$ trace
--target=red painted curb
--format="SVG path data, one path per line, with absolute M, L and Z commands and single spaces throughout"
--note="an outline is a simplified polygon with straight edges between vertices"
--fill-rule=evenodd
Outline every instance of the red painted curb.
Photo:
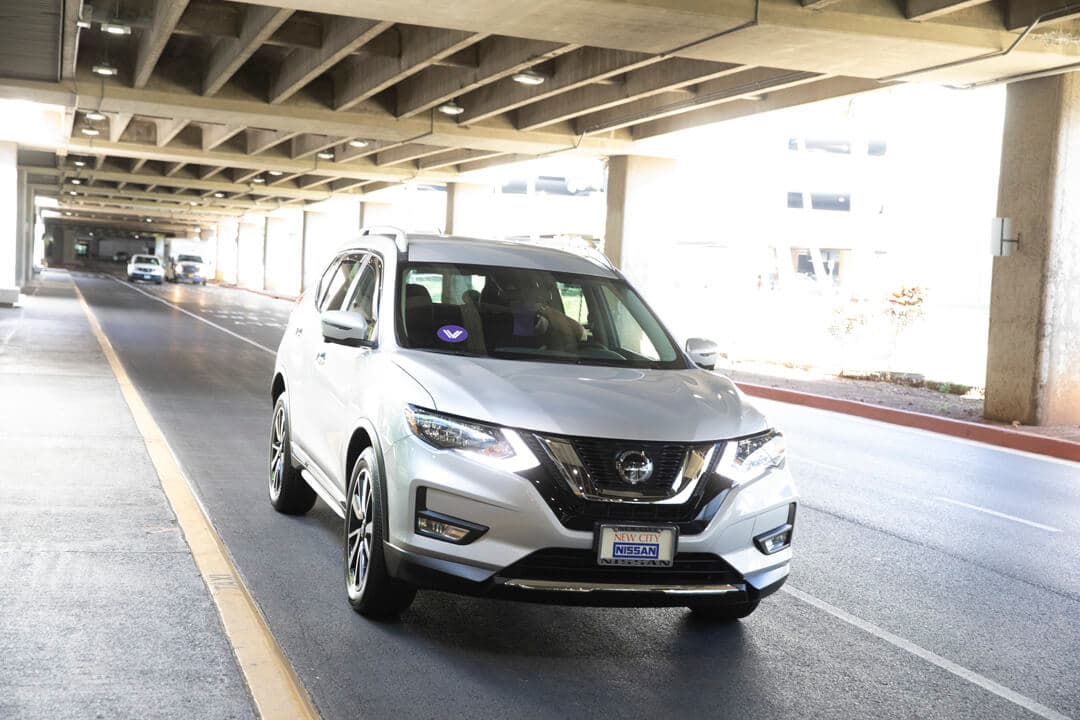
M 785 389 L 738 382 L 738 387 L 749 395 L 788 403 L 802 405 L 930 431 L 1014 449 L 1080 462 L 1080 443 L 1022 432 L 994 426 L 957 420 L 854 401 L 840 399 Z

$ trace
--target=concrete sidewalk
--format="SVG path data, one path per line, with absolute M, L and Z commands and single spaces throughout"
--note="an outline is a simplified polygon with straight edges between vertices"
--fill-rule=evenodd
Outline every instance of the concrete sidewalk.
M 251 718 L 255 712 L 208 590 L 198 572 L 119 387 L 84 316 L 67 273 L 48 271 L 28 289 L 22 307 L 0 311 L 0 536 L 0 718 Z

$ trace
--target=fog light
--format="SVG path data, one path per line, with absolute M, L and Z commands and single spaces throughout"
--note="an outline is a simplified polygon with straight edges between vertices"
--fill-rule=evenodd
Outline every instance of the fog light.
M 419 509 L 416 516 L 416 532 L 421 535 L 457 544 L 467 544 L 472 542 L 488 530 L 487 527 L 473 523 L 427 509 Z
M 754 543 L 760 551 L 767 555 L 773 554 L 790 546 L 793 527 L 791 524 L 785 524 L 777 528 L 754 538 Z

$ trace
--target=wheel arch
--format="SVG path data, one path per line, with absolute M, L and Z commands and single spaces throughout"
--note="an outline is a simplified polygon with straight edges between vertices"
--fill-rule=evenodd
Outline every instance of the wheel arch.
M 275 373 L 272 383 L 271 392 L 271 397 L 272 403 L 276 404 L 277 400 L 286 390 L 286 382 L 283 374 L 280 370 Z
M 378 436 L 373 425 L 366 420 L 361 420 L 358 426 L 353 431 L 346 446 L 345 465 L 346 473 L 345 477 L 351 478 L 353 468 L 361 453 L 369 447 L 373 450 L 378 464 L 379 475 L 382 480 L 380 484 L 380 501 L 382 509 L 382 516 L 388 520 L 383 523 L 383 541 L 389 541 L 389 516 L 387 496 L 387 489 L 388 477 Z

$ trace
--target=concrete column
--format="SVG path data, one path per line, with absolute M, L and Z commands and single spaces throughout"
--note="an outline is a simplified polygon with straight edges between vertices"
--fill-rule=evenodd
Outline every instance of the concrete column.
M 12 142 L 0 142 L 0 305 L 9 307 L 17 303 L 20 291 L 16 278 L 18 263 L 18 248 L 22 238 L 22 228 L 19 222 L 20 210 L 20 196 L 18 184 L 17 157 L 17 145 Z
M 1069 74 L 1008 85 L 998 204 L 998 215 L 1012 218 L 1021 241 L 1010 256 L 993 258 L 986 388 L 985 413 L 988 418 L 1037 425 L 1080 424 L 1080 172 L 1080 75 Z
M 443 233 L 447 235 L 466 235 L 480 237 L 497 236 L 497 230 L 492 223 L 492 214 L 489 210 L 489 205 L 493 200 L 490 186 L 449 181 L 446 185 L 446 206 Z
M 604 252 L 617 267 L 625 268 L 631 246 L 641 248 L 658 243 L 669 242 L 682 218 L 675 206 L 680 195 L 675 177 L 677 163 L 671 160 L 638 156 L 611 156 L 608 162 L 607 205 L 607 219 L 604 238 Z

